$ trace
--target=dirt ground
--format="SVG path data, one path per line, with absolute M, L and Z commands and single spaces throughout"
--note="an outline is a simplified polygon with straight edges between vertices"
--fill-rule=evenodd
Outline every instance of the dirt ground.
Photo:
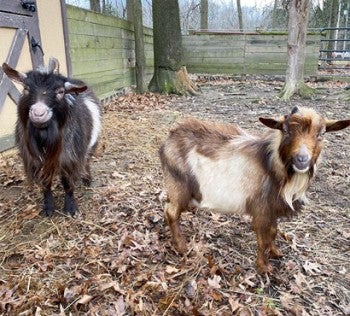
M 42 197 L 38 188 L 27 184 L 16 152 L 1 154 L 0 160 L 0 315 L 276 315 L 350 315 L 350 129 L 328 135 L 322 164 L 308 194 L 310 203 L 298 217 L 280 222 L 277 242 L 284 255 L 283 259 L 273 261 L 274 274 L 258 276 L 255 269 L 256 242 L 247 217 L 227 216 L 201 211 L 182 214 L 182 226 L 190 250 L 186 257 L 179 256 L 172 247 L 168 228 L 164 225 L 162 207 L 164 197 L 161 172 L 157 151 L 169 128 L 177 121 L 189 116 L 238 124 L 258 134 L 265 128 L 257 121 L 259 116 L 277 116 L 287 113 L 295 105 L 313 107 L 330 118 L 350 118 L 349 102 L 345 100 L 347 84 L 336 82 L 308 82 L 318 92 L 312 100 L 294 99 L 289 103 L 282 102 L 276 97 L 283 83 L 275 78 L 266 77 L 237 79 L 210 77 L 201 77 L 197 79 L 203 93 L 194 97 L 168 97 L 149 94 L 140 96 L 130 95 L 121 97 L 104 107 L 102 136 L 98 155 L 92 163 L 93 183 L 91 189 L 78 185 L 76 192 L 81 212 L 73 219 L 58 210 L 52 218 L 40 217 Z M 62 209 L 63 197 L 61 185 L 57 183 L 54 191 L 58 209 Z

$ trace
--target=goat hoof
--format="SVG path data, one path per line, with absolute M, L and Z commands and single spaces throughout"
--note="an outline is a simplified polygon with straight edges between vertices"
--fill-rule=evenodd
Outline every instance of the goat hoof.
M 273 248 L 272 250 L 271 248 L 270 254 L 270 258 L 274 259 L 278 259 L 282 257 L 283 257 L 283 256 L 282 252 L 278 249 L 277 248 Z
M 68 214 L 69 214 L 73 217 L 76 213 L 78 209 L 75 203 L 65 203 L 63 211 Z
M 64 212 L 71 215 L 73 218 L 75 214 L 76 214 L 77 210 L 77 208 L 75 207 L 71 207 L 69 208 L 64 208 Z
M 186 240 L 181 240 L 177 242 L 175 242 L 175 247 L 176 251 L 180 253 L 182 255 L 184 255 L 187 251 L 187 247 L 185 241 Z
M 90 187 L 92 182 L 91 178 L 87 177 L 82 177 L 82 182 L 84 186 L 89 187 Z
M 267 274 L 271 274 L 273 272 L 273 268 L 272 265 L 268 264 L 262 264 L 264 265 L 259 265 L 257 266 L 257 270 L 258 274 L 262 274 L 260 275 L 267 273 Z
M 55 209 L 55 205 L 54 205 L 53 201 L 50 201 L 46 203 L 45 202 L 43 208 L 41 212 L 42 215 L 48 217 L 52 217 L 53 214 Z
M 52 217 L 52 216 L 54 212 L 54 208 L 44 207 L 41 213 L 44 216 L 48 217 Z

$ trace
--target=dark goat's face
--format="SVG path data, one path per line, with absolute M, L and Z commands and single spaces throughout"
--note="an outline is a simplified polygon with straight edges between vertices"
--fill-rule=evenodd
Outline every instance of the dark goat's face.
M 84 92 L 87 87 L 77 81 L 71 82 L 61 75 L 53 73 L 55 68 L 51 66 L 47 71 L 31 71 L 27 73 L 22 73 L 13 69 L 4 63 L 2 67 L 7 76 L 11 79 L 19 83 L 24 87 L 22 96 L 20 100 L 18 112 L 21 120 L 24 124 L 29 120 L 36 128 L 43 128 L 47 127 L 52 119 L 56 119 L 61 126 L 64 123 L 65 119 L 64 119 L 68 112 L 69 98 L 68 94 Z
M 260 121 L 265 125 L 271 128 L 281 130 L 281 139 L 278 150 L 282 161 L 289 173 L 300 173 L 313 172 L 314 166 L 320 154 L 323 147 L 323 139 L 326 132 L 337 131 L 345 128 L 350 125 L 350 120 L 330 121 L 324 118 L 313 110 L 306 108 L 300 108 L 295 107 L 289 115 L 284 116 L 284 118 L 280 120 L 276 120 L 269 118 L 260 118 Z

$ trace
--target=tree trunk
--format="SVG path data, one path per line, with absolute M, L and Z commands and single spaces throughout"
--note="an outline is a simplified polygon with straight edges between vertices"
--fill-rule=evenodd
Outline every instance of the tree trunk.
M 239 29 L 242 33 L 244 29 L 243 26 L 243 17 L 242 13 L 241 2 L 240 0 L 236 0 L 237 6 L 238 15 L 239 23 Z
M 336 25 L 337 18 L 338 12 L 338 0 L 333 0 L 332 2 L 332 6 L 330 18 L 329 23 L 329 27 L 335 27 Z M 327 47 L 328 52 L 327 53 L 327 58 L 329 62 L 331 62 L 332 56 L 332 50 L 336 49 L 335 48 L 335 41 L 329 41 Z M 335 30 L 331 30 L 328 32 L 329 36 L 328 39 L 335 39 Z
M 127 0 L 126 3 L 126 12 L 127 20 L 133 22 L 134 20 L 134 0 Z
M 97 12 L 101 12 L 101 9 L 100 0 L 90 0 L 90 10 Z
M 336 27 L 337 29 L 335 33 L 335 38 L 336 40 L 334 44 L 334 49 L 339 49 L 338 43 L 339 31 L 338 29 L 340 25 L 341 9 L 342 5 L 342 1 L 340 0 L 339 1 L 339 2 L 337 14 L 337 20 Z
M 180 27 L 179 6 L 177 0 L 152 0 L 153 22 L 153 32 L 154 54 L 154 74 L 149 86 L 149 91 L 169 94 L 171 93 L 184 95 L 185 94 L 196 94 L 197 87 L 191 81 L 188 76 L 183 60 L 182 43 L 181 31 Z
M 296 93 L 300 94 L 303 97 L 310 97 L 310 89 L 305 85 L 304 80 L 305 49 L 308 19 L 308 15 L 310 4 L 310 0 L 291 0 L 289 7 L 288 36 L 287 52 L 288 56 L 286 75 L 286 80 L 283 88 L 279 96 L 284 100 L 288 100 Z
M 208 0 L 201 0 L 200 9 L 200 29 L 203 30 L 208 30 Z
M 277 27 L 277 12 L 278 4 L 278 0 L 274 0 L 274 5 L 272 15 L 272 30 L 276 29 Z
M 145 60 L 144 43 L 143 26 L 142 9 L 142 5 L 141 0 L 128 0 L 133 1 L 132 6 L 133 14 L 134 28 L 135 46 L 135 50 L 136 68 L 135 66 L 136 74 L 136 89 L 137 93 L 144 93 L 146 90 L 146 86 L 144 78 L 145 68 Z
M 101 12 L 105 14 L 107 14 L 107 9 L 106 0 L 102 0 L 102 5 Z

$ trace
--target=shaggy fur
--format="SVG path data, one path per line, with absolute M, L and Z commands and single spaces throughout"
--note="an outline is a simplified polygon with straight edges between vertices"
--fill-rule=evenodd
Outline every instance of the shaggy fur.
M 350 125 L 350 120 L 338 121 L 328 121 L 312 109 L 304 108 L 294 108 L 291 113 L 277 120 L 270 118 L 260 118 L 260 121 L 270 129 L 260 137 L 249 134 L 236 126 L 207 123 L 194 119 L 189 119 L 171 130 L 169 136 L 159 150 L 168 199 L 165 209 L 165 218 L 169 225 L 175 246 L 179 252 L 186 252 L 186 243 L 179 226 L 179 216 L 192 205 L 211 210 L 228 213 L 249 214 L 252 218 L 253 228 L 256 234 L 258 246 L 257 266 L 260 273 L 273 271 L 268 259 L 282 256 L 275 244 L 277 229 L 277 218 L 282 217 L 289 217 L 300 211 L 306 200 L 305 194 L 315 173 L 319 156 L 323 147 L 323 136 L 325 132 L 339 130 Z
M 28 179 L 41 185 L 44 192 L 44 204 L 43 211 L 45 215 L 51 216 L 55 207 L 51 189 L 52 182 L 56 174 L 60 174 L 65 193 L 64 211 L 74 215 L 77 210 L 77 205 L 74 198 L 74 189 L 76 181 L 81 177 L 84 183 L 89 185 L 91 181 L 89 162 L 91 155 L 96 147 L 101 127 L 101 119 L 99 102 L 90 89 L 81 81 L 69 79 L 53 72 L 58 67 L 58 63 L 55 59 L 51 59 L 47 68 L 29 72 L 25 74 L 18 72 L 4 63 L 2 68 L 9 78 L 22 84 L 24 89 L 18 105 L 18 117 L 16 125 L 16 142 Z

